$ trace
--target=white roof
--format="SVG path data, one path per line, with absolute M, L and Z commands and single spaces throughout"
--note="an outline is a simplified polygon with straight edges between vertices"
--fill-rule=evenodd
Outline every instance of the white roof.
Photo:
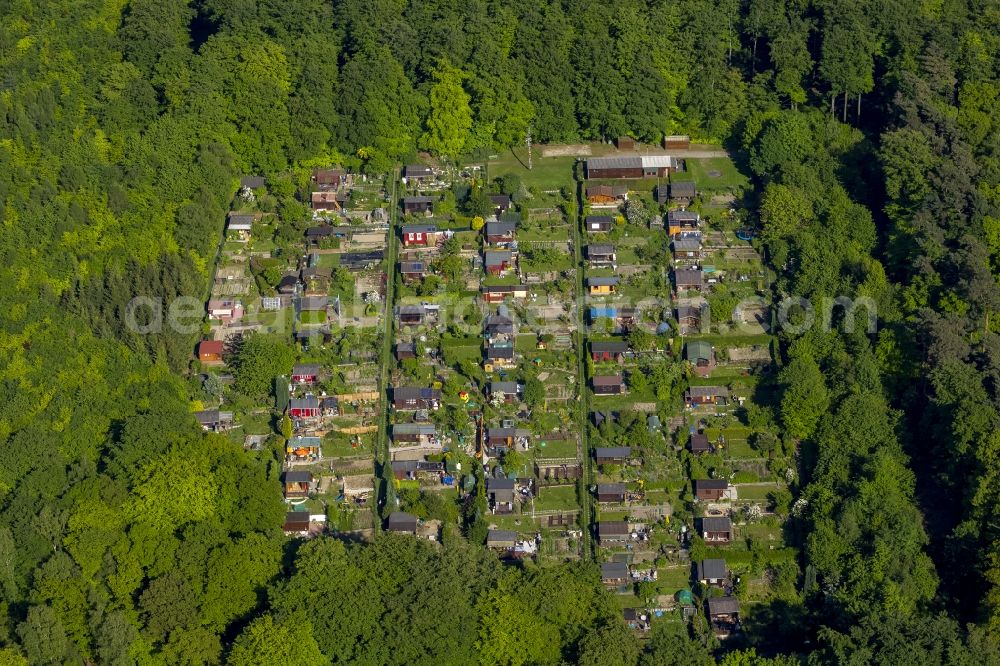
M 672 157 L 668 155 L 646 155 L 641 157 L 642 167 L 645 168 L 674 168 L 674 161 Z

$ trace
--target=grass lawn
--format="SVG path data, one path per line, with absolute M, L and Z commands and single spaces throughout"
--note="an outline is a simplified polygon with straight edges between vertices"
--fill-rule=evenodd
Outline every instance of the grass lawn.
M 727 437 L 727 443 L 728 457 L 734 459 L 743 459 L 760 458 L 761 454 L 754 450 L 745 439 L 731 439 Z
M 568 241 L 571 234 L 571 230 L 569 225 L 561 224 L 560 225 L 546 226 L 538 227 L 534 226 L 526 228 L 518 228 L 517 233 L 517 240 L 521 243 L 525 244 L 535 241 Z
M 352 436 L 338 434 L 334 437 L 324 439 L 322 443 L 324 457 L 349 457 L 371 455 L 373 451 L 371 439 L 372 435 L 365 435 L 361 436 L 361 441 L 358 445 L 356 438 Z
M 686 163 L 688 174 L 695 182 L 699 191 L 728 191 L 748 187 L 749 179 L 738 170 L 730 158 L 687 158 Z
M 448 365 L 453 365 L 464 360 L 480 360 L 483 354 L 482 347 L 482 338 L 476 337 L 464 338 L 442 339 L 440 343 L 441 351 L 443 358 Z
M 489 180 L 508 174 L 517 174 L 527 187 L 537 187 L 543 191 L 560 189 L 565 186 L 572 189 L 575 185 L 573 181 L 573 166 L 577 160 L 575 156 L 557 157 L 541 157 L 541 151 L 538 147 L 533 150 L 532 170 L 527 170 L 527 150 L 519 147 L 516 152 L 508 151 L 501 153 L 497 159 L 487 161 Z
M 577 452 L 577 444 L 575 440 L 571 439 L 566 439 L 548 440 L 543 437 L 539 437 L 534 439 L 535 443 L 536 458 L 542 459 L 547 458 L 551 459 L 570 458 L 576 458 Z
M 519 276 L 512 272 L 503 276 L 487 275 L 483 280 L 483 284 L 487 286 L 504 286 L 509 285 L 513 286 L 520 285 L 521 283 Z M 524 268 L 522 262 L 522 270 L 526 270 Z
M 768 500 L 768 494 L 782 487 L 780 484 L 775 483 L 759 485 L 737 485 L 737 492 L 738 496 L 741 500 L 764 501 Z
M 540 489 L 538 497 L 534 500 L 534 507 L 536 511 L 564 510 L 574 510 L 579 508 L 577 502 L 575 485 L 545 487 Z
M 778 545 L 782 544 L 783 539 L 781 526 L 776 525 L 772 526 L 765 523 L 757 523 L 739 526 L 736 526 L 737 540 L 745 538 L 755 538 L 769 544 Z
M 673 566 L 671 567 L 662 567 L 657 570 L 658 575 L 657 586 L 661 594 L 667 594 L 672 595 L 681 590 L 690 587 L 692 577 L 690 568 L 686 566 Z
M 319 254 L 318 266 L 331 268 L 339 266 L 341 262 L 340 254 Z
M 758 345 L 770 345 L 773 336 L 766 334 L 742 335 L 735 334 L 731 335 L 700 335 L 684 336 L 686 341 L 700 340 L 708 342 L 715 345 L 732 347 L 736 347 Z
M 325 311 L 301 311 L 299 314 L 300 323 L 305 324 L 321 324 L 326 322 L 327 316 Z

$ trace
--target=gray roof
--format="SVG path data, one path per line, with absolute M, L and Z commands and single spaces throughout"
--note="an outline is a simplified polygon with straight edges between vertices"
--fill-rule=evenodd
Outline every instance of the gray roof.
M 624 494 L 626 490 L 625 483 L 604 483 L 597 485 L 597 494 Z
M 596 447 L 595 452 L 595 456 L 598 458 L 628 458 L 631 454 L 631 447 Z
M 417 517 L 411 514 L 403 512 L 393 512 L 388 519 L 388 530 L 398 532 L 415 532 L 418 522 Z
M 516 223 L 511 221 L 499 221 L 495 222 L 488 222 L 486 225 L 486 236 L 499 236 L 513 234 L 516 229 Z
M 327 307 L 329 300 L 327 296 L 310 296 L 306 297 L 302 297 L 300 301 L 300 309 L 304 311 L 316 311 L 325 309 Z
M 591 158 L 586 161 L 587 170 L 594 169 L 636 168 L 642 168 L 642 159 L 638 156 L 629 156 L 627 157 L 601 157 Z
M 319 399 L 315 396 L 307 396 L 303 398 L 292 398 L 289 402 L 290 409 L 317 408 L 320 406 Z
M 499 542 L 503 543 L 510 542 L 515 542 L 517 538 L 517 532 L 513 530 L 489 529 L 487 537 L 487 544 Z
M 615 246 L 612 244 L 591 244 L 587 246 L 587 256 L 592 257 L 596 255 L 605 255 L 615 253 Z
M 489 383 L 489 393 L 495 393 L 500 392 L 512 395 L 519 393 L 519 385 L 517 382 L 509 381 L 498 381 Z
M 414 435 L 431 436 L 436 434 L 436 427 L 434 424 L 412 423 L 405 423 L 403 424 L 396 424 L 392 426 L 392 436 L 401 435 Z
M 719 479 L 698 479 L 693 481 L 695 489 L 718 490 L 724 490 L 729 487 L 729 483 L 727 480 Z
M 510 359 L 514 358 L 514 346 L 489 346 L 486 350 L 485 355 L 487 359 Z
M 624 353 L 628 351 L 629 347 L 627 342 L 619 341 L 595 341 L 591 343 L 591 351 L 599 353 L 603 352 L 618 353 Z
M 598 536 L 613 535 L 628 535 L 628 525 L 626 521 L 623 520 L 619 521 L 598 521 Z
M 397 310 L 399 314 L 415 314 L 424 315 L 426 311 L 425 307 L 422 305 L 400 305 Z
M 327 237 L 332 235 L 336 232 L 332 226 L 326 225 L 321 226 L 311 227 L 306 229 L 305 235 L 308 237 Z
M 728 568 L 724 559 L 705 559 L 698 563 L 697 568 L 697 580 L 718 579 L 723 579 L 728 577 Z
M 621 278 L 615 277 L 593 277 L 587 279 L 587 286 L 615 286 L 619 284 Z
M 297 364 L 293 366 L 292 375 L 317 375 L 321 370 L 321 364 Z
M 487 266 L 496 265 L 500 265 L 505 262 L 509 263 L 512 259 L 512 254 L 510 250 L 497 250 L 495 251 L 491 250 L 485 252 L 485 263 Z
M 628 187 L 625 185 L 614 185 L 598 184 L 596 185 L 588 185 L 585 190 L 586 196 L 613 196 L 615 197 L 627 195 L 628 191 Z
M 723 597 L 710 597 L 707 601 L 708 611 L 709 615 L 731 615 L 739 613 L 739 601 L 735 597 L 725 596 Z
M 287 471 L 284 475 L 284 484 L 299 483 L 311 483 L 313 479 L 311 472 L 305 471 Z
M 701 244 L 700 240 L 692 238 L 685 238 L 681 239 L 676 239 L 672 241 L 672 246 L 675 251 L 697 251 L 701 249 Z
M 436 201 L 436 197 L 419 195 L 420 196 L 408 196 L 403 198 L 403 204 L 415 204 L 432 203 Z
M 674 271 L 675 281 L 678 286 L 685 285 L 695 285 L 699 286 L 703 284 L 703 274 L 701 270 L 681 269 Z
M 595 376 L 591 379 L 594 386 L 616 386 L 622 384 L 623 382 L 621 375 L 613 375 L 609 376 Z
M 410 233 L 433 233 L 437 231 L 437 225 L 433 224 L 413 224 L 411 225 L 404 225 L 400 228 L 403 234 Z
M 728 397 L 729 391 L 727 387 L 723 386 L 691 386 L 688 390 L 688 395 L 692 397 L 711 397 L 715 396 L 724 397 Z
M 670 182 L 670 195 L 673 197 L 694 197 L 696 194 L 696 187 L 694 181 L 683 181 L 679 182 Z
M 700 221 L 700 216 L 697 212 L 688 210 L 676 210 L 668 212 L 668 221 L 673 222 L 694 222 L 696 223 Z
M 426 264 L 422 262 L 403 261 L 399 265 L 401 273 L 426 273 Z
M 515 479 L 491 479 L 487 479 L 487 491 L 489 492 L 499 490 L 513 490 L 515 487 Z
M 710 449 L 710 443 L 707 435 L 702 433 L 691 434 L 691 438 L 690 442 L 692 451 L 706 451 Z
M 587 215 L 585 222 L 589 225 L 595 223 L 599 223 L 614 224 L 614 218 L 610 216 L 598 215 Z
M 265 184 L 265 178 L 262 176 L 242 176 L 240 179 L 240 186 L 255 189 L 262 188 Z
M 408 178 L 417 177 L 428 177 L 433 175 L 433 170 L 428 166 L 420 164 L 412 164 L 410 165 L 406 165 L 403 170 L 403 176 Z
M 606 580 L 610 579 L 614 580 L 628 578 L 629 574 L 627 563 L 621 562 L 613 561 L 611 562 L 606 562 L 601 564 L 601 577 Z
M 394 387 L 392 390 L 392 397 L 394 401 L 405 400 L 436 400 L 441 398 L 441 389 L 418 387 Z
M 644 156 L 610 157 L 603 157 L 591 158 L 586 161 L 587 169 L 643 168 L 651 168 L 674 167 L 675 163 L 673 157 L 666 155 L 642 155 Z
M 702 532 L 732 532 L 732 523 L 729 517 L 706 517 L 702 519 Z
M 208 425 L 233 421 L 234 416 L 232 412 L 216 410 L 202 410 L 204 411 L 195 412 L 196 419 L 203 425 Z

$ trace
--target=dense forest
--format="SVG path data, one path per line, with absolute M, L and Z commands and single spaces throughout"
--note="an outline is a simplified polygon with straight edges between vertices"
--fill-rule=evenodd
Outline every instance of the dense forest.
M 776 274 L 775 297 L 869 296 L 878 305 L 879 331 L 833 329 L 781 335 L 780 403 L 754 417 L 779 423 L 801 464 L 793 524 L 803 572 L 796 601 L 775 605 L 757 643 L 723 658 L 727 664 L 1000 664 L 1000 526 L 994 517 L 1000 489 L 1000 6 L 989 0 L 847 2 L 843 0 L 593 0 L 437 1 L 375 0 L 34 2 L 3 0 L 0 10 L 0 440 L 0 663 L 200 664 L 469 663 L 703 664 L 714 657 L 686 634 L 659 629 L 641 646 L 625 628 L 588 564 L 533 570 L 507 569 L 456 533 L 440 548 L 386 534 L 367 546 L 320 539 L 301 546 L 282 537 L 279 462 L 269 452 L 249 453 L 201 430 L 190 414 L 191 390 L 183 376 L 196 337 L 167 330 L 139 336 L 126 326 L 126 304 L 132 297 L 204 296 L 223 221 L 241 173 L 293 174 L 276 203 L 284 219 L 300 220 L 309 212 L 291 196 L 310 166 L 336 164 L 378 175 L 423 149 L 452 160 L 534 142 L 605 140 L 626 133 L 646 142 L 679 132 L 730 148 L 753 175 L 761 247 Z

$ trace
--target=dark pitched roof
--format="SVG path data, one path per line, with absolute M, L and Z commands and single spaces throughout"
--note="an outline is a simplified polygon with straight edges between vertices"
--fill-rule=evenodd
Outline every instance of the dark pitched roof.
M 422 262 L 403 261 L 399 265 L 401 273 L 417 273 L 422 274 L 426 272 L 426 264 Z
M 625 196 L 628 192 L 628 187 L 624 185 L 614 185 L 599 184 L 595 185 L 590 185 L 586 187 L 585 193 L 587 197 L 598 196 L 614 197 Z
M 601 578 L 607 580 L 614 580 L 628 578 L 629 574 L 627 563 L 622 562 L 613 561 L 611 562 L 606 562 L 601 564 Z
M 433 233 L 437 232 L 437 225 L 433 224 L 413 224 L 411 225 L 404 225 L 400 228 L 403 234 L 412 233 Z
M 512 261 L 512 254 L 510 250 L 489 250 L 484 253 L 485 255 L 484 259 L 487 266 L 501 265 Z
M 418 521 L 417 517 L 411 514 L 403 512 L 393 512 L 388 519 L 388 530 L 396 532 L 407 532 L 414 533 L 417 527 Z
M 668 212 L 668 222 L 693 222 L 697 223 L 700 219 L 700 215 L 696 212 L 688 210 L 677 210 Z
M 727 480 L 719 479 L 699 479 L 694 481 L 694 487 L 696 491 L 700 489 L 709 490 L 724 490 L 729 487 L 729 483 Z
M 498 542 L 515 542 L 517 538 L 517 532 L 513 530 L 489 529 L 487 536 L 487 544 Z
M 598 458 L 628 458 L 631 454 L 631 447 L 595 447 L 595 456 Z
M 619 375 L 614 375 L 610 376 L 594 376 L 592 379 L 593 386 L 618 386 L 622 384 L 622 377 Z
M 305 235 L 310 238 L 321 238 L 328 237 L 334 234 L 335 230 L 332 226 L 326 225 L 311 227 L 306 229 Z
M 516 230 L 516 223 L 511 221 L 499 221 L 495 222 L 487 222 L 486 227 L 486 236 L 500 236 L 513 234 Z
M 732 529 L 732 523 L 729 517 L 706 517 L 702 519 L 702 531 L 707 532 L 730 532 Z
M 690 397 L 713 397 L 717 396 L 722 397 L 729 397 L 729 391 L 727 387 L 723 386 L 690 386 L 687 392 Z
M 284 473 L 284 484 L 301 483 L 311 483 L 313 479 L 311 472 L 305 471 L 288 471 Z
M 696 361 L 702 359 L 712 359 L 712 347 L 707 341 L 687 341 L 685 348 L 685 356 L 688 361 Z
M 290 409 L 304 409 L 319 408 L 320 405 L 319 400 L 316 396 L 307 396 L 303 398 L 294 398 L 290 399 L 289 404 Z
M 293 366 L 292 375 L 318 375 L 321 370 L 321 364 L 297 364 Z
M 592 277 L 587 279 L 587 287 L 596 286 L 615 286 L 619 284 L 621 278 L 615 277 Z
M 624 494 L 626 490 L 625 483 L 604 483 L 602 484 L 597 484 L 597 494 Z
M 609 536 L 628 535 L 628 526 L 627 522 L 622 520 L 623 521 L 598 521 L 598 536 Z
M 436 201 L 436 197 L 430 196 L 419 195 L 417 196 L 408 196 L 403 198 L 404 205 L 409 204 L 416 204 L 433 203 Z
M 512 381 L 495 381 L 489 383 L 489 393 L 492 394 L 500 392 L 504 393 L 506 395 L 516 395 L 519 391 L 519 383 Z
M 514 358 L 514 346 L 488 346 L 485 353 L 487 359 L 510 359 Z
M 740 609 L 738 598 L 727 596 L 722 597 L 710 597 L 707 601 L 708 611 L 709 615 L 727 615 L 738 614 Z
M 670 182 L 670 196 L 674 198 L 680 197 L 689 198 L 693 198 L 696 194 L 696 187 L 694 181 L 683 181 L 679 182 Z
M 674 271 L 675 281 L 678 286 L 684 285 L 701 286 L 703 283 L 703 274 L 701 270 L 683 269 Z
M 418 177 L 428 177 L 433 176 L 433 170 L 428 166 L 420 164 L 412 164 L 410 165 L 406 165 L 403 170 L 403 176 L 409 178 Z
M 327 296 L 310 296 L 301 298 L 300 303 L 300 309 L 304 311 L 316 311 L 325 309 L 327 307 L 329 300 Z
M 589 244 L 587 247 L 587 254 L 588 258 L 592 258 L 596 256 L 611 254 L 615 252 L 615 246 L 612 244 Z
M 615 219 L 610 216 L 596 215 L 588 215 L 585 221 L 588 226 L 595 223 L 604 224 L 613 224 Z
M 509 490 L 513 490 L 515 487 L 515 480 L 503 478 L 504 479 L 495 479 L 491 478 L 487 480 L 487 492 Z
M 710 450 L 710 443 L 707 435 L 703 433 L 696 433 L 691 435 L 690 445 L 692 451 L 706 451 Z
M 439 389 L 418 387 L 396 387 L 392 389 L 392 396 L 394 401 L 405 400 L 436 400 L 441 398 L 441 392 Z
M 599 353 L 607 352 L 612 353 L 623 353 L 627 352 L 629 348 L 628 343 L 620 341 L 595 341 L 590 343 L 592 352 Z
M 251 189 L 257 189 L 265 186 L 265 178 L 262 176 L 241 176 L 240 181 L 240 187 L 247 187 Z
M 723 579 L 728 577 L 728 568 L 724 559 L 705 559 L 697 564 L 697 580 L 716 579 Z
M 310 520 L 308 511 L 291 511 L 286 513 L 286 518 L 282 529 L 288 531 L 305 531 L 309 529 Z

